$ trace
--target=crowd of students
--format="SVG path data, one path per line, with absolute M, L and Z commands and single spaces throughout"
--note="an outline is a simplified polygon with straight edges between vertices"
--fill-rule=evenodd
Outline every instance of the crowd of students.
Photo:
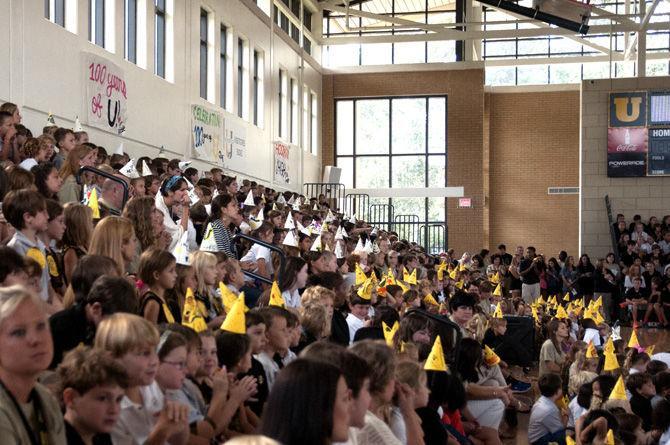
M 324 196 L 304 197 L 226 175 L 218 168 L 201 173 L 186 161 L 112 154 L 88 140 L 87 133 L 58 127 L 51 118 L 37 139 L 22 125 L 19 107 L 6 103 L 0 106 L 0 197 L 2 204 L 0 263 L 0 443 L 15 444 L 358 444 L 495 444 L 518 435 L 518 413 L 529 413 L 529 443 L 670 444 L 670 354 L 640 345 L 636 332 L 622 340 L 619 322 L 631 315 L 636 326 L 640 309 L 646 323 L 668 324 L 665 311 L 670 301 L 667 243 L 644 248 L 644 239 L 668 238 L 665 223 L 634 231 L 636 244 L 618 262 L 608 256 L 594 267 L 584 254 L 576 267 L 567 253 L 547 260 L 530 247 L 508 254 L 503 244 L 493 255 L 444 252 L 433 256 L 419 246 L 340 211 Z M 507 323 L 512 315 L 530 321 L 539 353 L 524 352 L 540 364 L 536 386 L 534 369 L 518 361 L 524 351 L 508 340 Z M 640 264 L 652 269 L 630 271 Z

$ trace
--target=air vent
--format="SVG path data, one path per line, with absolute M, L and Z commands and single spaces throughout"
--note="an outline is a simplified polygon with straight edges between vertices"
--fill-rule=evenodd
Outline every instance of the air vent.
M 548 195 L 565 194 L 579 194 L 580 189 L 578 188 L 580 187 L 549 187 L 548 190 Z

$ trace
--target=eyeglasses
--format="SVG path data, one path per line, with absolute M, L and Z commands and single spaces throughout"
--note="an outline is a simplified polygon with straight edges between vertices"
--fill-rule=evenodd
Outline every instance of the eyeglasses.
M 163 361 L 162 362 L 162 363 L 174 366 L 176 369 L 181 370 L 185 369 L 186 367 L 186 363 L 183 361 L 179 362 Z

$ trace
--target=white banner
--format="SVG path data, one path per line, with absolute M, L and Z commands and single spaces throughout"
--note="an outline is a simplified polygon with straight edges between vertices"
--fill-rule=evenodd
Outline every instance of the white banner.
M 243 172 L 248 171 L 249 165 L 249 160 L 247 157 L 246 134 L 246 128 L 244 124 L 239 122 L 232 118 L 226 118 L 224 121 L 224 149 L 219 159 L 223 168 L 227 170 L 232 170 L 238 172 Z
M 222 155 L 221 146 L 221 137 L 223 129 L 223 119 L 221 113 L 206 108 L 199 105 L 192 105 L 191 122 L 191 140 L 192 156 L 198 159 L 215 163 L 219 160 Z
M 273 143 L 274 167 L 274 182 L 279 185 L 286 186 L 292 185 L 295 181 L 294 174 L 291 162 L 291 147 L 287 144 L 277 141 Z
M 127 93 L 125 77 L 122 69 L 110 61 L 94 54 L 84 53 L 83 57 L 85 74 L 84 87 L 86 113 L 88 125 L 94 126 L 109 131 L 114 131 L 119 134 L 123 132 L 127 124 Z

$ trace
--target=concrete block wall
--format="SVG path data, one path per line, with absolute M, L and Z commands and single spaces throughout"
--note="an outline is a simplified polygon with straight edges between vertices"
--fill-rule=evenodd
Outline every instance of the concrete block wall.
M 609 93 L 615 91 L 633 91 L 670 88 L 670 77 L 651 77 L 649 78 L 636 78 L 583 81 L 581 89 L 581 111 L 580 182 L 581 192 L 580 199 L 579 244 L 580 252 L 587 253 L 592 256 L 601 257 L 612 249 L 604 197 L 608 194 L 611 200 L 613 216 L 617 213 L 624 213 L 628 221 L 632 220 L 633 215 L 640 214 L 645 220 L 654 215 L 660 217 L 670 213 L 670 177 L 620 178 L 607 178 L 607 136 L 609 105 Z

